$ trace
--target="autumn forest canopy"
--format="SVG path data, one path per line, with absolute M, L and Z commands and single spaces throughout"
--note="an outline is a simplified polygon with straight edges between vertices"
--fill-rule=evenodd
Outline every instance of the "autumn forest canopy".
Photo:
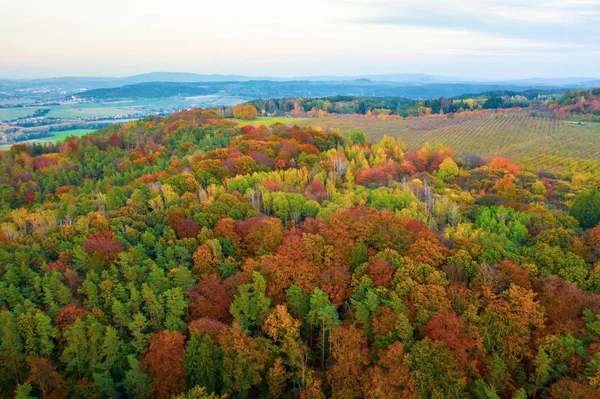
M 385 136 L 378 142 L 370 142 L 362 131 L 286 125 L 240 124 L 211 110 L 194 109 L 164 117 L 152 116 L 55 143 L 17 144 L 0 155 L 0 397 L 13 398 L 378 398 L 600 398 L 600 193 L 597 180 L 577 171 L 568 177 L 530 171 L 508 158 L 460 151 L 431 142 L 411 149 L 401 139 Z M 262 112 L 324 111 L 336 110 L 336 100 L 263 100 L 231 109 L 237 119 L 252 119 Z M 596 117 L 600 92 L 569 92 L 548 105 L 554 111 Z M 373 102 L 338 97 L 341 113 L 369 113 L 385 109 Z M 469 98 L 418 104 L 459 113 L 469 108 Z M 383 112 L 390 116 L 406 104 L 397 99 Z

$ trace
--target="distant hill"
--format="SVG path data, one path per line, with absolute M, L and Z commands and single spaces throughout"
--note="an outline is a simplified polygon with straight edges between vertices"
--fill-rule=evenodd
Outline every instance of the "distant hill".
M 469 93 L 508 91 L 519 92 L 536 87 L 516 85 L 500 85 L 460 83 L 410 84 L 399 82 L 382 82 L 366 80 L 342 81 L 286 81 L 280 82 L 264 80 L 242 82 L 237 81 L 223 82 L 156 82 L 140 83 L 118 87 L 91 90 L 79 93 L 77 97 L 86 100 L 104 100 L 139 99 L 201 96 L 203 95 L 218 94 L 250 98 L 323 97 L 337 95 L 383 97 L 389 96 L 416 99 L 430 99 L 440 97 L 450 98 Z
M 390 82 L 412 84 L 480 84 L 506 86 L 532 86 L 567 87 L 579 86 L 586 88 L 598 85 L 600 81 L 598 77 L 535 78 L 507 80 L 464 78 L 414 73 L 355 75 L 348 76 L 338 75 L 322 75 L 287 77 L 208 74 L 176 72 L 153 72 L 124 77 L 64 77 L 33 79 L 0 79 L 0 87 L 21 86 L 63 85 L 74 86 L 84 86 L 90 89 L 97 88 L 117 87 L 131 84 L 153 82 L 173 82 L 177 83 L 190 82 L 245 82 L 255 80 L 266 80 L 278 82 L 310 81 L 323 82 L 346 82 L 366 79 L 376 82 Z
M 153 73 L 140 74 L 123 78 L 117 78 L 118 81 L 124 85 L 127 84 L 143 83 L 148 82 L 219 82 L 242 81 L 247 81 L 255 79 L 247 76 L 237 75 L 202 74 L 192 73 L 168 72 L 151 72 Z
M 46 103 L 75 96 L 85 99 L 161 98 L 213 94 L 231 95 L 251 99 L 293 97 L 322 97 L 336 95 L 371 96 L 382 97 L 390 96 L 417 99 L 429 99 L 439 97 L 453 97 L 471 93 L 479 93 L 489 91 L 523 91 L 529 89 L 567 90 L 573 88 L 589 89 L 600 86 L 600 79 L 594 78 L 529 79 L 508 81 L 486 81 L 420 74 L 382 74 L 347 76 L 310 76 L 293 78 L 268 76 L 256 77 L 237 75 L 204 74 L 171 72 L 152 72 L 126 77 L 66 77 L 35 79 L 0 79 L 0 103 L 25 104 Z

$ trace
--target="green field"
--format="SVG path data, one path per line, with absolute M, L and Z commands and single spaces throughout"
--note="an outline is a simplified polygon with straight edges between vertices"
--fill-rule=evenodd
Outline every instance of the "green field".
M 96 130 L 90 129 L 72 129 L 74 130 L 70 130 L 58 132 L 54 132 L 54 135 L 50 137 L 44 139 L 44 140 L 53 141 L 59 141 L 63 140 L 68 137 L 72 136 L 76 136 L 80 137 L 84 135 L 92 132 Z
M 141 112 L 145 113 L 192 107 L 210 107 L 218 105 L 230 106 L 247 101 L 247 98 L 219 95 L 210 95 L 206 96 L 202 96 L 179 98 L 128 100 L 109 102 L 97 102 L 69 103 L 60 105 L 31 107 L 0 108 L 0 121 L 11 121 L 16 119 L 33 115 L 37 109 L 51 109 L 45 117 L 64 118 L 69 119 L 91 117 L 111 117 Z
M 0 121 L 7 121 L 12 120 L 23 117 L 32 116 L 37 108 L 25 108 L 19 107 L 17 108 L 0 108 Z
M 61 141 L 71 136 L 76 136 L 80 137 L 84 135 L 96 131 L 92 129 L 74 129 L 70 130 L 56 132 L 53 132 L 54 135 L 40 139 L 35 139 L 23 141 L 14 144 L 34 143 L 38 142 L 39 143 L 50 142 Z M 0 151 L 8 150 L 13 144 L 0 145 Z

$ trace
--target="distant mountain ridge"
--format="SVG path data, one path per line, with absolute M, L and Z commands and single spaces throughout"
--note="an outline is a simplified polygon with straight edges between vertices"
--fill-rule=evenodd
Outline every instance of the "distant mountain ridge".
M 507 91 L 520 92 L 536 88 L 532 86 L 482 84 L 476 83 L 433 83 L 409 84 L 402 82 L 377 81 L 365 80 L 343 81 L 288 81 L 253 80 L 241 82 L 237 81 L 219 82 L 151 82 L 137 83 L 118 87 L 89 90 L 75 94 L 77 98 L 84 100 L 99 101 L 109 101 L 129 99 L 149 99 L 179 97 L 191 97 L 218 94 L 252 99 L 309 97 L 313 98 L 340 95 L 371 97 L 402 97 L 412 99 L 429 99 L 441 97 L 451 98 L 469 93 L 473 93 Z M 540 90 L 552 91 L 552 88 L 544 87 Z
M 115 87 L 139 83 L 160 82 L 194 83 L 203 82 L 244 82 L 256 80 L 265 80 L 279 82 L 306 81 L 317 81 L 344 82 L 367 79 L 378 82 L 390 82 L 410 84 L 432 84 L 453 83 L 530 86 L 553 86 L 557 87 L 579 85 L 586 87 L 600 82 L 600 78 L 596 77 L 535 78 L 519 79 L 501 79 L 463 78 L 414 73 L 353 75 L 351 76 L 321 75 L 290 77 L 262 76 L 251 76 L 227 74 L 203 74 L 183 72 L 152 72 L 124 77 L 64 77 L 33 79 L 0 79 L 0 87 L 19 85 L 44 85 L 53 84 L 86 85 L 88 89 Z

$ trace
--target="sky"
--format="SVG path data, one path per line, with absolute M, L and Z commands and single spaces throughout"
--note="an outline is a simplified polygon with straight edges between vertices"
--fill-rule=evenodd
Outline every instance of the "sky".
M 484 0 L 309 0 L 297 1 L 275 0 L 168 0 L 18 0 L 0 0 L 0 77 L 13 78 L 72 76 L 123 76 L 156 71 L 187 72 L 257 76 L 361 75 L 399 73 L 421 73 L 466 78 L 515 79 L 533 77 L 600 77 L 600 0 L 538 0 L 516 1 Z

